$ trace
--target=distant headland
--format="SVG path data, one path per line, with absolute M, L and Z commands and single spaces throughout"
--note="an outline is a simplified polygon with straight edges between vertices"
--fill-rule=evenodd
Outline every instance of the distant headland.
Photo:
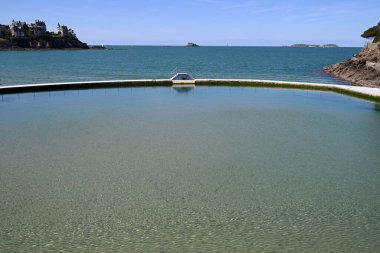
M 91 48 L 87 44 L 80 41 L 73 30 L 64 25 L 58 23 L 56 32 L 48 32 L 44 21 L 36 20 L 34 23 L 28 24 L 26 22 L 16 21 L 14 19 L 10 25 L 4 25 L 0 24 L 0 50 L 25 50 L 48 49 L 87 49 Z
M 317 44 L 294 44 L 289 47 L 298 47 L 315 48 L 334 48 L 339 47 L 338 45 L 334 44 L 325 44 L 321 45 Z M 289 46 L 284 46 L 287 47 Z

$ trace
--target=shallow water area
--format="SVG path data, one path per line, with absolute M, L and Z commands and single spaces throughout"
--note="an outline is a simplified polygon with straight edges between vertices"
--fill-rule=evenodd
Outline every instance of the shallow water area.
M 0 97 L 0 251 L 9 252 L 96 252 L 181 251 L 320 252 L 376 252 L 380 250 L 380 155 L 380 112 L 377 105 L 360 100 L 330 93 L 259 88 L 221 88 L 197 87 L 187 92 L 178 92 L 171 88 L 132 88 L 67 91 L 6 95 Z

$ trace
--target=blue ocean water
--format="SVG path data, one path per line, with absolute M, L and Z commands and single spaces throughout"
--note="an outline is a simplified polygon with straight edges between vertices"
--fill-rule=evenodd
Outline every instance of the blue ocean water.
M 191 73 L 197 78 L 238 78 L 312 82 L 345 84 L 345 82 L 323 73 L 323 67 L 349 58 L 361 48 L 297 48 L 275 47 L 205 47 L 191 48 L 175 46 L 109 46 L 110 50 L 67 50 L 45 51 L 0 51 L 0 84 L 4 85 L 72 81 L 87 81 L 125 79 L 148 79 L 169 78 L 174 71 L 185 71 Z

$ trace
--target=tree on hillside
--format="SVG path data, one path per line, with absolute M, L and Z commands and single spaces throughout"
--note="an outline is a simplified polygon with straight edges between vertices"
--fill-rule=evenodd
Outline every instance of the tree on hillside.
M 373 42 L 380 42 L 380 21 L 377 25 L 370 28 L 365 31 L 364 32 L 361 36 L 364 38 L 371 39 L 373 39 Z

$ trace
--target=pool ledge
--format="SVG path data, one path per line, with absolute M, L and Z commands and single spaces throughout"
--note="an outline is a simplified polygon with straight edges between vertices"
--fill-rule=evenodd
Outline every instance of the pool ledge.
M 380 103 L 380 88 L 371 87 L 367 87 L 348 85 L 328 84 L 318 83 L 298 82 L 282 81 L 268 80 L 246 79 L 196 79 L 196 86 L 229 86 L 234 87 L 238 86 L 245 87 L 258 87 L 277 88 L 294 89 L 307 90 L 324 91 L 337 93 L 354 97 L 378 103 Z
M 327 84 L 317 83 L 295 82 L 268 80 L 246 79 L 195 79 L 195 86 L 219 86 L 242 87 L 260 87 L 275 88 L 296 89 L 307 90 L 326 91 L 338 93 L 379 103 L 380 101 L 380 88 L 376 88 L 345 85 Z M 32 92 L 66 90 L 89 89 L 109 88 L 132 87 L 159 87 L 172 86 L 173 82 L 169 79 L 140 79 L 136 80 L 121 80 L 99 81 L 74 82 L 54 83 L 33 84 L 0 86 L 0 94 L 10 94 Z

